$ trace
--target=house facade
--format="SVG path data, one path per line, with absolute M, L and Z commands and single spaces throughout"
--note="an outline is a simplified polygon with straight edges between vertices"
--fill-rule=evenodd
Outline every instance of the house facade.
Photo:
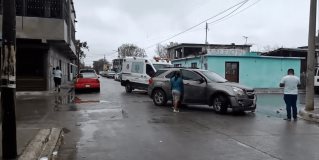
M 306 47 L 302 47 L 298 48 L 279 48 L 275 50 L 263 53 L 262 55 L 267 56 L 287 57 L 301 57 L 303 58 L 301 62 L 301 73 L 306 73 L 307 65 L 307 60 L 308 48 Z M 319 50 L 317 49 L 316 48 L 315 55 L 315 60 L 316 58 L 315 65 L 318 66 L 319 66 L 319 59 L 318 61 L 319 55 Z
M 251 51 L 250 50 L 251 45 L 237 45 L 233 43 L 231 44 L 204 44 L 186 43 L 182 43 L 177 45 L 170 47 L 167 49 L 169 57 L 171 60 L 189 57 L 203 55 L 208 54 L 208 55 L 212 54 L 217 55 L 234 55 L 238 56 L 243 55 Z
M 63 72 L 62 84 L 72 80 L 76 73 L 77 69 L 75 62 L 77 58 L 75 46 L 75 21 L 76 15 L 73 0 L 16 0 L 16 11 L 17 15 L 16 20 L 16 40 L 17 50 L 16 54 L 17 66 L 17 91 L 45 91 L 54 88 L 53 76 L 52 72 L 55 67 L 59 66 Z M 0 33 L 2 30 L 2 15 L 0 15 Z M 2 8 L 0 11 L 2 14 Z
M 234 82 L 238 82 L 241 84 L 255 88 L 279 88 L 279 84 L 282 77 L 287 74 L 287 69 L 292 68 L 295 70 L 296 76 L 300 76 L 301 62 L 302 58 L 282 57 L 262 56 L 257 53 L 247 53 L 240 56 L 232 55 L 208 55 L 177 59 L 173 60 L 172 62 L 175 66 L 188 67 L 207 69 L 207 70 L 212 71 L 224 77 L 229 81 Z

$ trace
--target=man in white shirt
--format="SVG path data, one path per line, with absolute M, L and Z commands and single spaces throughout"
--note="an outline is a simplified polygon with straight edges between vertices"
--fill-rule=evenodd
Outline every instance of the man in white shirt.
M 62 72 L 59 67 L 56 67 L 55 71 L 54 72 L 54 76 L 55 88 L 55 92 L 56 90 L 57 88 L 59 93 L 60 92 L 60 88 L 62 75 Z
M 291 110 L 292 108 L 293 117 L 296 122 L 297 120 L 297 107 L 296 105 L 298 92 L 298 88 L 300 84 L 300 79 L 296 76 L 294 74 L 294 70 L 292 69 L 288 69 L 288 75 L 284 76 L 281 81 L 280 83 L 280 87 L 284 87 L 284 100 L 286 104 L 287 116 L 288 117 L 283 120 L 286 120 L 291 121 Z

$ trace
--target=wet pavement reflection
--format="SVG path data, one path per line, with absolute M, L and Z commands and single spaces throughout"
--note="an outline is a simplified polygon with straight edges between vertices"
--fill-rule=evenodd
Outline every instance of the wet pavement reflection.
M 68 111 L 76 111 L 78 110 L 76 105 L 74 103 L 75 97 L 75 93 L 73 89 L 70 90 L 70 91 L 65 94 L 60 94 L 58 93 L 54 95 L 55 100 L 54 103 L 54 111 L 62 111 L 60 110 L 66 107 L 68 107 Z
M 263 159 L 269 159 L 270 154 L 280 159 L 300 159 L 297 154 L 285 154 L 285 147 L 296 150 L 300 150 L 309 154 L 308 159 L 314 156 L 310 151 L 305 151 L 300 148 L 288 147 L 293 137 L 300 144 L 307 144 L 309 149 L 317 148 L 319 131 L 318 125 L 302 121 L 288 123 L 282 119 L 285 115 L 285 104 L 282 98 L 282 94 L 258 94 L 257 112 L 217 114 L 210 108 L 206 106 L 196 106 L 190 105 L 182 108 L 180 113 L 173 113 L 169 105 L 161 107 L 155 105 L 145 92 L 135 91 L 130 94 L 125 93 L 125 89 L 120 84 L 109 79 L 101 79 L 102 85 L 101 92 L 76 93 L 72 90 L 66 93 L 57 93 L 42 97 L 32 96 L 23 96 L 19 98 L 17 111 L 19 127 L 36 129 L 38 128 L 59 127 L 63 128 L 64 134 L 64 141 L 60 151 L 60 159 L 128 159 L 127 157 L 134 159 L 210 159 L 213 152 L 217 159 L 225 159 L 222 155 L 237 157 L 236 153 L 240 154 L 244 160 Z M 298 103 L 300 108 L 304 102 L 304 95 L 300 95 Z M 171 152 L 176 148 L 184 148 L 178 152 Z M 140 153 L 140 148 L 147 150 L 147 153 Z M 258 150 L 268 153 L 262 155 Z M 304 136 L 302 142 L 300 136 Z M 196 154 L 196 158 L 191 156 Z

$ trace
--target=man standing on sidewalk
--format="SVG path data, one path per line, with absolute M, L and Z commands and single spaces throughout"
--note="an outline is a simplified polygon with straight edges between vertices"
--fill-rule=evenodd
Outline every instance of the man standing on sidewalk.
M 60 92 L 60 88 L 62 76 L 62 72 L 59 67 L 56 67 L 55 71 L 54 72 L 54 76 L 55 88 L 55 92 L 58 88 L 58 92 Z
M 291 121 L 291 110 L 292 108 L 293 117 L 296 122 L 297 120 L 297 107 L 296 105 L 298 93 L 298 88 L 300 84 L 300 81 L 298 77 L 294 75 L 294 70 L 292 69 L 288 69 L 288 75 L 284 76 L 281 81 L 280 83 L 280 87 L 284 87 L 284 100 L 286 104 L 287 116 L 288 117 L 283 120 L 286 120 Z

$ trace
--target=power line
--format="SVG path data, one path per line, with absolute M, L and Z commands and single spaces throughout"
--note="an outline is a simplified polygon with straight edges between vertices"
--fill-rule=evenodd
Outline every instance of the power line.
M 240 6 L 244 6 L 242 5 L 246 3 L 250 0 L 243 0 L 245 1 L 241 1 L 241 2 L 236 4 L 225 10 L 224 10 L 221 12 L 209 18 L 204 20 L 197 24 L 187 29 L 172 36 L 157 43 L 149 46 L 144 49 L 148 49 L 153 47 L 160 43 L 162 43 L 178 36 L 193 29 L 194 28 L 195 28 L 204 23 L 218 16 L 223 14 L 228 11 L 240 5 Z
M 234 10 L 228 14 L 212 22 L 208 23 L 209 24 L 217 22 L 222 20 L 229 16 L 238 10 L 246 4 L 249 0 L 246 1 L 240 5 Z
M 216 24 L 228 19 L 237 15 L 250 8 L 260 2 L 262 0 L 257 0 L 257 1 L 243 9 L 234 14 L 230 16 L 225 19 L 217 21 L 217 20 L 213 22 L 209 23 L 210 24 L 214 23 L 215 24 Z

